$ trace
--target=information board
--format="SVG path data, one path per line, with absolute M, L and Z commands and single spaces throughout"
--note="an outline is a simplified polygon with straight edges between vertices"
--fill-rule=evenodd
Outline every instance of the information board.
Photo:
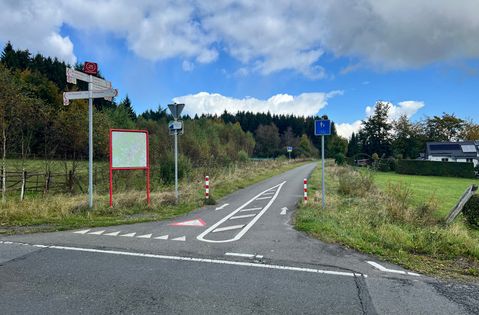
M 146 169 L 148 166 L 148 134 L 146 131 L 128 130 L 111 130 L 111 165 L 112 169 Z

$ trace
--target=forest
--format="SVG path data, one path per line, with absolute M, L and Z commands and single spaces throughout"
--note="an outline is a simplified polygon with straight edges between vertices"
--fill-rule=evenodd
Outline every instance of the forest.
M 0 118 L 2 153 L 4 158 L 26 159 L 31 158 L 81 160 L 86 158 L 88 149 L 87 134 L 88 130 L 87 105 L 86 100 L 75 100 L 68 106 L 63 106 L 62 95 L 63 91 L 86 90 L 86 84 L 73 85 L 66 83 L 65 70 L 67 66 L 64 62 L 37 54 L 33 55 L 27 50 L 16 50 L 8 42 L 2 51 L 0 61 Z M 179 138 L 180 151 L 191 166 L 213 163 L 222 164 L 252 158 L 275 158 L 287 154 L 286 147 L 293 146 L 292 157 L 317 157 L 320 147 L 320 138 L 314 136 L 314 120 L 328 117 L 308 117 L 267 113 L 238 112 L 234 114 L 225 111 L 222 115 L 183 116 L 186 132 Z M 390 103 L 379 101 L 375 104 L 374 113 L 363 121 L 361 130 L 348 139 L 338 136 L 333 120 L 332 135 L 326 138 L 326 153 L 329 158 L 355 157 L 360 155 L 416 159 L 424 150 L 426 141 L 440 141 L 468 139 L 479 140 L 479 127 L 474 121 L 460 118 L 452 114 L 444 113 L 440 116 L 427 117 L 420 121 L 413 122 L 405 115 L 394 121 L 389 120 Z M 94 99 L 94 156 L 96 160 L 108 160 L 108 137 L 110 128 L 148 129 L 150 136 L 150 148 L 152 165 L 171 158 L 172 142 L 167 126 L 172 117 L 168 114 L 167 103 L 147 107 L 154 108 L 137 114 L 130 99 L 127 95 L 124 99 L 109 101 Z M 75 69 L 81 69 L 83 64 L 76 64 Z

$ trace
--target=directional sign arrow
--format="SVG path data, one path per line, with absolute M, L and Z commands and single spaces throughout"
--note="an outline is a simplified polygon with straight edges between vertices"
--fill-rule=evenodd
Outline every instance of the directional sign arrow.
M 282 215 L 286 215 L 288 208 L 284 207 L 280 210 L 282 210 L 280 214 Z
M 78 91 L 74 92 L 64 92 L 63 95 L 64 105 L 68 105 L 70 100 L 79 99 L 86 99 L 90 98 L 90 91 Z M 117 89 L 108 89 L 95 91 L 91 91 L 91 97 L 94 98 L 107 98 L 114 97 L 118 95 L 118 91 Z
M 67 83 L 77 84 L 77 80 L 83 81 L 88 83 L 90 79 L 90 75 L 87 74 L 67 67 L 66 70 Z M 112 86 L 111 82 L 94 76 L 92 76 L 93 90 L 99 90 L 111 88 Z

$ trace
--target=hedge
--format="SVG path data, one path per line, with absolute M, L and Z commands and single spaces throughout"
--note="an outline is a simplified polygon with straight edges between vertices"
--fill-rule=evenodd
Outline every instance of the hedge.
M 399 160 L 396 168 L 396 172 L 400 174 L 434 176 L 458 177 L 469 178 L 475 178 L 474 163 L 450 162 L 429 161 L 419 160 Z
M 466 204 L 463 209 L 463 213 L 467 220 L 469 224 L 473 225 L 474 226 L 479 227 L 479 194 L 474 194 L 471 198 Z

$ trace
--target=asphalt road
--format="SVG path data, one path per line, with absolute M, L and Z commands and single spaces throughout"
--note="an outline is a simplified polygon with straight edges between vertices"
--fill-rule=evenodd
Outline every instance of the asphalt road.
M 312 239 L 293 229 L 290 223 L 293 211 L 303 192 L 303 178 L 308 177 L 315 165 L 309 164 L 236 192 L 219 201 L 218 205 L 199 209 L 175 220 L 62 232 L 0 237 L 0 314 L 107 314 L 111 313 L 224 314 L 266 313 L 285 314 L 456 314 L 479 313 L 478 289 L 475 285 L 447 283 L 409 272 L 398 267 L 338 246 Z

